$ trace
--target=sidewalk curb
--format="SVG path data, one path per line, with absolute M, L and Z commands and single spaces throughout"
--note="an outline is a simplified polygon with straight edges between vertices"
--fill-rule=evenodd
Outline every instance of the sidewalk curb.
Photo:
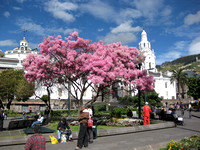
M 105 130 L 98 130 L 97 136 L 100 137 L 107 136 L 111 136 L 123 134 L 127 134 L 141 132 L 149 131 L 154 130 L 158 130 L 167 128 L 171 128 L 175 127 L 175 126 L 174 122 L 166 122 L 162 123 L 154 124 L 143 126 L 141 126 L 117 128 Z M 0 147 L 3 146 L 18 145 L 25 144 L 27 140 L 31 135 L 25 135 L 27 136 L 17 137 L 0 137 Z M 49 134 L 42 134 L 45 136 L 46 142 L 50 142 L 50 140 L 49 136 L 55 136 L 57 139 L 57 134 L 55 133 L 51 133 Z M 76 140 L 77 140 L 78 136 L 78 132 L 74 132 L 76 133 L 73 133 L 73 139 Z

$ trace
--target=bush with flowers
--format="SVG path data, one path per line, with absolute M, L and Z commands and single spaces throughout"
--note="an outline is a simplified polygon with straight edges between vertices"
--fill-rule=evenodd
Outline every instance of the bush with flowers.
M 200 148 L 200 137 L 196 134 L 190 137 L 191 138 L 186 137 L 182 139 L 181 140 L 180 142 L 174 141 L 173 140 L 168 144 L 166 149 L 169 150 L 199 150 Z

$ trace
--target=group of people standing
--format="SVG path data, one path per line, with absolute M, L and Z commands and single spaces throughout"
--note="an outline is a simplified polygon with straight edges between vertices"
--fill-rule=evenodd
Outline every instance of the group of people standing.
M 80 128 L 78 137 L 77 148 L 76 146 L 75 150 L 79 150 L 80 149 L 84 146 L 84 147 L 88 147 L 88 143 L 93 143 L 93 131 L 92 126 L 88 126 L 88 120 L 92 120 L 91 119 L 93 115 L 92 108 L 91 110 L 90 106 L 86 106 L 86 107 L 83 106 L 79 116 Z

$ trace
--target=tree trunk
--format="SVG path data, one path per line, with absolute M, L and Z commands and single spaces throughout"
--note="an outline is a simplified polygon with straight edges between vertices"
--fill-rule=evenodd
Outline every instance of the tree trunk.
M 10 105 L 11 107 L 12 100 L 8 100 L 7 107 L 6 105 L 7 109 L 11 110 L 10 109 Z
M 48 99 L 48 106 L 50 113 L 50 118 L 54 117 L 53 116 L 53 112 L 51 108 L 51 105 L 50 100 L 51 100 L 50 96 L 51 94 L 49 88 L 47 86 Z

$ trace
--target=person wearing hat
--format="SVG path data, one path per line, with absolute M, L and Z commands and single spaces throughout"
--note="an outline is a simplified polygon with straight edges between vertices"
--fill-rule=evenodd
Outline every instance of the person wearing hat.
M 148 106 L 148 102 L 145 102 L 145 106 L 143 108 L 143 116 L 144 118 L 143 125 L 147 125 L 145 124 L 149 125 L 150 123 L 150 115 L 151 109 L 149 105 Z
M 69 141 L 73 141 L 72 138 L 72 131 L 68 124 L 68 123 L 65 118 L 62 118 L 60 122 L 58 124 L 57 129 L 58 141 L 60 144 L 61 140 L 61 134 L 63 133 L 67 133 L 69 140 Z M 68 130 L 66 130 L 67 127 Z

